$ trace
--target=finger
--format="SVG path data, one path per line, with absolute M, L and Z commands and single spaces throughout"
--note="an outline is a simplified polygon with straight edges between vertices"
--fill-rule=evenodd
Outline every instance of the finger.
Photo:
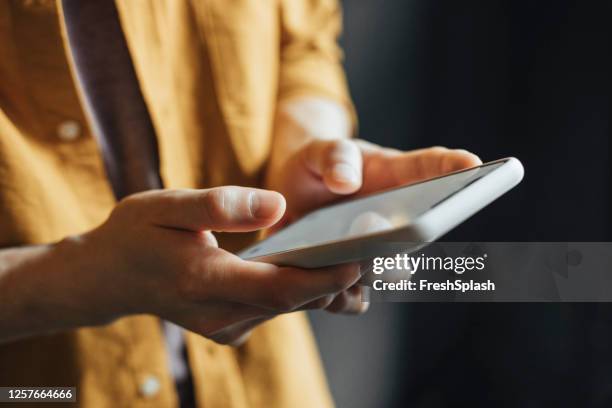
M 152 220 L 155 224 L 166 227 L 196 231 L 208 230 L 230 232 L 244 232 L 269 227 L 278 221 L 282 216 L 285 210 L 285 201 L 282 195 L 276 192 L 265 190 L 232 186 L 226 186 L 201 190 L 169 190 L 152 194 L 148 208 Z
M 216 300 L 226 300 L 260 307 L 281 313 L 294 310 L 307 303 L 324 296 L 337 293 L 348 288 L 358 281 L 360 276 L 359 264 L 350 264 L 318 269 L 305 269 L 282 267 L 264 263 L 245 261 L 232 254 L 216 248 L 207 248 L 205 272 L 208 278 L 205 283 L 199 281 L 199 291 Z
M 318 140 L 311 143 L 304 151 L 304 159 L 309 170 L 322 178 L 325 184 L 330 191 L 337 194 L 350 194 L 355 192 L 361 187 L 362 181 L 362 169 L 363 165 L 361 152 L 359 148 L 353 141 L 346 139 L 341 139 L 337 140 Z
M 464 149 L 452 149 L 446 156 L 446 162 L 442 162 L 441 174 L 447 173 L 477 166 L 483 164 L 482 160 L 475 154 Z
M 367 158 L 366 165 L 369 177 L 377 182 L 365 187 L 362 192 L 366 193 L 373 189 L 378 190 L 440 176 L 447 173 L 479 165 L 481 161 L 475 154 L 459 149 L 453 150 L 442 147 L 435 147 L 405 152 L 394 151 L 390 149 L 374 150 L 361 142 L 360 146 Z
M 453 150 L 443 147 L 434 147 L 412 151 L 402 154 L 391 160 L 391 169 L 400 180 L 400 182 L 410 182 L 435 177 L 466 168 L 482 164 L 481 160 L 475 155 L 464 150 L 458 149 Z
M 325 296 L 332 295 L 345 290 L 360 279 L 359 265 L 348 264 L 339 266 L 309 270 L 294 268 L 280 268 L 276 267 L 262 274 L 255 275 L 251 274 L 243 276 L 241 280 L 251 285 L 251 292 L 243 292 L 247 298 L 242 299 L 250 304 L 268 309 L 278 313 L 284 313 L 296 310 L 308 303 Z
M 326 309 L 328 311 L 333 313 L 352 314 L 361 314 L 366 312 L 369 307 L 369 302 L 364 302 L 362 288 L 360 285 L 355 285 L 347 290 L 342 292 L 336 296 L 334 300 Z

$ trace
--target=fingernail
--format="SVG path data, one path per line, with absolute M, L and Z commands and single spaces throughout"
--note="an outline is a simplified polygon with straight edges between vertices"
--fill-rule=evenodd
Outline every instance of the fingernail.
M 279 194 L 271 191 L 260 191 L 256 192 L 251 192 L 249 199 L 249 204 L 251 213 L 255 218 L 262 219 L 267 219 L 272 217 L 278 212 L 280 204 L 279 201 Z
M 355 169 L 351 166 L 347 164 L 343 163 L 339 163 L 333 166 L 332 173 L 332 177 L 339 182 L 355 184 L 359 184 L 360 182 L 359 175 Z

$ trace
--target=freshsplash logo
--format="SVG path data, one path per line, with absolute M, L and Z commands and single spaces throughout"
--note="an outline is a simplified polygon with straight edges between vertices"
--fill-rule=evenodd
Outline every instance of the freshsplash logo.
M 428 256 L 422 254 L 415 256 L 411 256 L 407 254 L 397 254 L 392 257 L 377 257 L 373 259 L 372 273 L 379 275 L 387 271 L 408 271 L 412 276 L 420 271 L 451 271 L 458 275 L 471 271 L 481 271 L 485 269 L 486 265 L 487 253 L 477 257 L 469 256 L 454 257 Z

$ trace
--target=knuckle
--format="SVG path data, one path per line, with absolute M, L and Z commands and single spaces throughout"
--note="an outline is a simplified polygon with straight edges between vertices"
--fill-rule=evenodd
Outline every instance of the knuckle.
M 110 215 L 114 217 L 127 217 L 131 222 L 140 221 L 147 219 L 154 219 L 161 212 L 165 210 L 164 205 L 164 201 L 169 195 L 166 191 L 155 190 L 148 191 L 132 194 L 121 199 L 115 206 Z
M 329 307 L 331 305 L 335 298 L 333 295 L 329 295 L 319 299 L 314 303 L 313 308 L 316 309 L 325 309 Z
M 447 147 L 443 146 L 433 146 L 429 148 L 429 152 L 433 154 L 443 154 L 447 152 L 448 152 L 449 149 Z
M 212 220 L 216 220 L 225 218 L 226 214 L 227 203 L 228 193 L 225 188 L 213 188 L 206 193 L 203 197 L 203 202 L 204 208 L 208 216 Z
M 444 155 L 440 161 L 440 169 L 441 173 L 447 173 L 452 171 L 455 170 L 455 167 L 453 159 L 454 158 L 449 155 Z
M 347 287 L 349 286 L 348 277 L 346 273 L 336 273 L 335 278 L 332 283 L 333 283 L 333 287 L 332 288 L 334 292 L 339 292 L 343 290 Z
M 328 306 L 326 310 L 333 313 L 340 313 L 346 308 L 347 300 L 346 295 L 344 292 L 340 292 Z
M 121 199 L 116 205 L 113 211 L 113 213 L 120 213 L 124 211 L 128 211 L 130 210 L 139 203 L 141 196 L 140 194 L 133 194 L 135 195 L 130 195 Z
M 111 212 L 110 218 L 117 219 L 122 221 L 130 221 L 130 225 L 136 222 L 141 222 L 145 219 L 151 217 L 151 211 L 150 206 L 146 206 L 147 200 L 145 199 L 153 193 L 148 192 L 146 193 L 138 193 L 122 198 L 115 206 Z
M 360 301 L 358 301 L 351 309 L 349 313 L 351 314 L 358 315 L 362 315 L 366 313 L 368 308 L 368 306 L 363 306 L 368 304 L 366 304 Z
M 334 141 L 332 147 L 333 145 L 334 150 L 343 152 L 347 151 L 351 151 L 357 149 L 357 145 L 351 140 L 347 139 L 339 139 L 335 141 Z
M 350 293 L 346 291 L 338 295 L 333 303 L 327 310 L 333 313 L 354 315 L 355 314 L 360 314 L 365 311 L 361 298 L 358 294 Z
M 358 147 L 352 140 L 344 139 L 340 139 L 332 142 L 329 147 L 328 151 L 329 159 L 334 160 L 346 160 L 350 158 L 358 157 L 359 151 Z
M 471 163 L 469 163 L 473 165 L 476 164 L 481 163 L 481 160 L 479 156 L 472 152 L 468 150 L 464 149 L 455 149 L 454 151 L 457 155 L 462 156 L 465 158 L 471 159 Z
M 360 304 L 359 310 L 357 313 L 357 314 L 362 315 L 368 312 L 370 304 L 367 302 L 362 301 Z

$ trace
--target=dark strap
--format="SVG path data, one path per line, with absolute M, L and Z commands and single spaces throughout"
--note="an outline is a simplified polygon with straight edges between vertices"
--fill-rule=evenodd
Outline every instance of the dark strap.
M 112 185 L 115 196 L 119 199 L 136 192 L 163 187 L 159 171 L 159 158 L 155 131 L 138 82 L 114 1 L 110 0 L 100 1 L 62 0 L 66 30 L 79 84 L 84 98 L 86 112 L 90 119 L 92 129 L 102 152 L 107 173 Z
M 84 97 L 85 107 L 95 137 L 100 147 L 108 176 L 117 200 L 139 191 L 161 188 L 163 184 L 159 172 L 159 159 L 157 141 L 152 121 L 144 100 L 120 23 L 114 0 L 62 0 L 62 4 L 69 45 L 74 62 L 78 82 Z M 185 349 L 180 328 L 164 322 L 164 328 L 170 359 L 179 359 L 186 365 Z M 187 375 L 175 379 L 181 407 L 194 407 L 195 403 L 192 380 L 187 366 Z

